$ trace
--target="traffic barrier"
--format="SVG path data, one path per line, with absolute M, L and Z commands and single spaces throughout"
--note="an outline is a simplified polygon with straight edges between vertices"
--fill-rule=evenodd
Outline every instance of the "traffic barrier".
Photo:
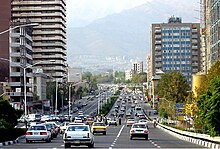
M 7 141 L 0 143 L 0 147 L 5 146 L 11 145 L 14 144 L 19 143 L 20 140 L 25 138 L 25 135 L 19 137 L 15 140 L 11 141 Z
M 170 127 L 160 124 L 158 124 L 158 128 L 159 128 L 172 135 L 180 139 L 196 144 L 206 147 L 214 149 L 220 149 L 219 138 L 220 137 L 212 138 L 209 141 L 210 137 L 208 135 L 193 133 L 180 130 Z

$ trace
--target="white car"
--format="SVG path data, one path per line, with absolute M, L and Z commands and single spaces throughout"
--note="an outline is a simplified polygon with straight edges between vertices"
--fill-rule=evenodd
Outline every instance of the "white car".
M 130 130 L 130 139 L 131 141 L 134 137 L 138 137 L 138 138 L 142 137 L 146 139 L 147 141 L 148 139 L 148 137 L 149 131 L 146 124 L 140 123 L 137 123 L 133 124 Z
M 108 117 L 107 122 L 109 126 L 112 125 L 118 126 L 117 125 L 117 121 L 113 119 L 109 118 Z
M 70 148 L 72 144 L 73 145 L 78 146 L 82 145 L 86 145 L 91 148 L 95 147 L 94 146 L 94 136 L 91 132 L 90 127 L 89 125 L 71 125 L 69 126 L 68 126 L 63 136 L 64 143 L 64 147 L 66 148 Z
M 127 125 L 126 123 L 127 127 L 129 126 L 132 126 L 136 121 L 133 119 L 127 119 Z
M 75 123 L 83 123 L 83 122 L 82 118 L 78 117 L 75 117 L 74 122 Z
M 28 143 L 34 141 L 42 141 L 51 142 L 51 134 L 50 130 L 47 129 L 45 125 L 39 124 L 40 125 L 36 125 L 30 126 L 26 133 L 25 138 L 26 136 L 26 142 Z

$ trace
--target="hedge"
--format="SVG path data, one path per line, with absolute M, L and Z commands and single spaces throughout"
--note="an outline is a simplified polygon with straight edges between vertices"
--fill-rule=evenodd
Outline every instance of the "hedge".
M 0 128 L 0 142 L 11 141 L 15 140 L 19 137 L 23 135 L 25 135 L 26 131 L 26 129 L 20 128 Z

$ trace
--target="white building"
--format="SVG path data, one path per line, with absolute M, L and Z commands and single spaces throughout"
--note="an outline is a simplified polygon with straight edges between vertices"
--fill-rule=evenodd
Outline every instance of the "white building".
M 133 68 L 134 74 L 138 74 L 143 72 L 143 61 L 139 62 L 137 62 L 133 63 Z
M 125 80 L 131 80 L 133 75 L 133 70 L 131 69 L 127 70 L 125 72 Z

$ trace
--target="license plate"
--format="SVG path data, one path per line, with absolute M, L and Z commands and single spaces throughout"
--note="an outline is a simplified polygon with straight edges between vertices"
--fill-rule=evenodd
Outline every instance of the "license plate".
M 34 132 L 34 135 L 39 135 L 39 133 L 38 132 Z
M 77 140 L 72 142 L 75 144 L 79 144 L 81 142 Z

